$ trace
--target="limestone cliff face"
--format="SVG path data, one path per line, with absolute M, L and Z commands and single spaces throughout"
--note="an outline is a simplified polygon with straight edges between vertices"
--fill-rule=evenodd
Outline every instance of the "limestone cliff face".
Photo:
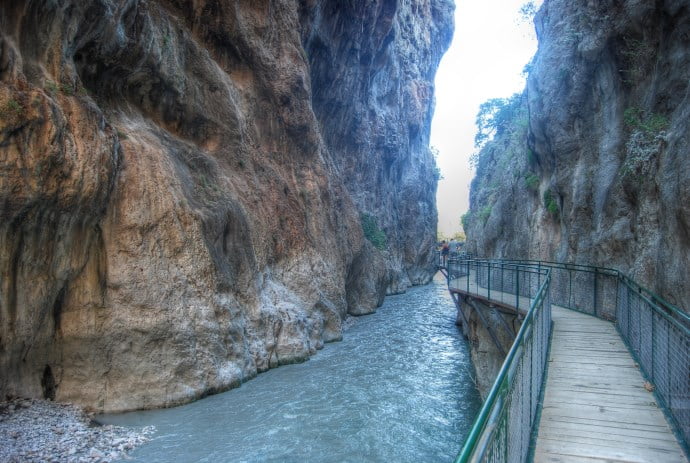
M 323 1 L 66 0 L 3 2 L 0 11 L 0 395 L 47 396 L 107 411 L 175 405 L 232 386 L 272 366 L 306 359 L 328 341 L 340 339 L 345 315 L 372 312 L 385 295 L 428 280 L 432 273 L 430 249 L 435 236 L 435 165 L 428 149 L 429 122 L 433 108 L 433 75 L 452 32 L 452 5 L 443 0 L 353 2 Z M 388 249 L 380 252 L 364 238 L 359 216 L 363 211 L 377 218 L 388 239 Z
M 546 0 L 535 19 L 540 44 L 528 80 L 524 118 L 518 110 L 509 130 L 504 130 L 486 147 L 473 186 L 468 229 L 471 245 L 479 255 L 550 259 L 617 267 L 627 272 L 674 304 L 690 308 L 690 285 L 686 277 L 690 271 L 690 165 L 687 154 L 690 141 L 690 5 L 685 1 L 568 2 L 563 0 Z
M 324 2 L 311 12 L 311 26 L 305 39 L 314 90 L 313 107 L 323 129 L 325 140 L 357 209 L 377 216 L 393 250 L 387 277 L 389 293 L 401 292 L 411 284 L 427 283 L 430 277 L 428 270 L 430 251 L 435 244 L 436 211 L 435 198 L 437 175 L 435 164 L 428 154 L 429 129 L 433 112 L 433 76 L 441 56 L 437 44 L 448 45 L 453 34 L 448 22 L 453 14 L 453 2 L 435 1 L 355 0 L 346 8 L 339 2 Z M 353 39 L 346 42 L 342 40 L 342 33 Z

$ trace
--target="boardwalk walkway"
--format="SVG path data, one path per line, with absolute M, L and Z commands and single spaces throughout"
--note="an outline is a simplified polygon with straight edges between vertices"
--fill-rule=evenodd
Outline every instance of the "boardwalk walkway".
M 553 329 L 546 385 L 534 455 L 534 463 L 567 463 L 581 462 L 598 463 L 646 462 L 651 463 L 684 463 L 688 462 L 653 394 L 645 388 L 645 381 L 639 369 L 612 323 L 589 315 L 552 305 Z M 454 292 L 506 307 L 519 305 L 520 312 L 529 308 L 530 299 L 492 290 L 489 296 L 487 288 L 478 286 L 471 278 L 462 277 L 449 281 L 449 289 Z
M 534 462 L 627 462 L 674 463 L 687 461 L 652 393 L 645 389 L 644 379 L 612 323 L 553 305 L 552 312 L 554 327 L 544 400 L 536 445 Z
M 493 290 L 489 291 L 486 287 L 478 286 L 475 280 L 464 275 L 464 277 L 456 278 L 449 282 L 449 290 L 452 292 L 458 292 L 471 295 L 476 298 L 497 305 L 512 309 L 517 309 L 521 312 L 529 310 L 532 300 L 530 298 Z

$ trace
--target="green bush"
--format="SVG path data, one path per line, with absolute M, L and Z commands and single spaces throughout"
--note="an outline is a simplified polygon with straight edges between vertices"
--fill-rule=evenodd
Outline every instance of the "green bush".
M 470 211 L 465 212 L 461 217 L 461 222 L 463 229 L 466 234 L 469 229 L 471 221 L 472 215 Z
M 45 89 L 53 96 L 57 94 L 58 90 L 58 86 L 55 82 L 48 80 L 45 83 Z
M 74 90 L 72 86 L 68 84 L 64 84 L 64 83 L 60 85 L 60 89 L 62 93 L 68 96 L 72 96 L 74 94 Z
M 491 205 L 487 205 L 481 209 L 478 215 L 480 219 L 481 219 L 483 224 L 487 224 L 486 223 L 491 214 L 492 210 L 492 206 Z
M 525 185 L 528 189 L 536 191 L 539 187 L 539 176 L 531 172 L 527 172 L 524 177 Z
M 641 131 L 650 136 L 655 136 L 668 127 L 669 121 L 665 116 L 655 113 L 648 113 L 637 107 L 629 107 L 624 112 L 624 122 L 630 127 Z
M 382 251 L 386 249 L 387 245 L 387 238 L 384 232 L 378 227 L 376 218 L 370 214 L 364 213 L 360 216 L 364 236 L 371 242 L 373 246 Z
M 9 99 L 0 112 L 4 116 L 8 117 L 15 116 L 20 116 L 24 112 L 24 108 L 21 103 L 14 99 Z
M 555 197 L 550 189 L 544 192 L 543 196 L 544 206 L 551 215 L 558 218 L 559 212 L 559 207 Z

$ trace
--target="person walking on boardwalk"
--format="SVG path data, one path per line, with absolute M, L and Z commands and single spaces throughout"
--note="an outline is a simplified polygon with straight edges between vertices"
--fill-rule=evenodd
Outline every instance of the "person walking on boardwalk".
M 449 256 L 452 258 L 457 257 L 458 247 L 458 242 L 454 239 L 456 238 L 452 238 L 449 243 Z
M 442 262 L 442 266 L 445 267 L 447 263 L 447 259 L 449 254 L 450 249 L 448 244 L 444 239 L 442 242 L 441 254 Z

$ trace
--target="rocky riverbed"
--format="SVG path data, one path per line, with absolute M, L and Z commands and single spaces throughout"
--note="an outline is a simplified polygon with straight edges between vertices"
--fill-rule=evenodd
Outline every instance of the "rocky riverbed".
M 138 430 L 109 425 L 101 426 L 92 421 L 91 416 L 82 409 L 74 405 L 33 399 L 17 399 L 7 402 L 0 402 L 0 461 L 9 463 L 42 462 L 67 462 L 72 463 L 95 462 L 110 462 L 123 457 L 131 450 L 148 440 L 154 429 L 149 427 Z

